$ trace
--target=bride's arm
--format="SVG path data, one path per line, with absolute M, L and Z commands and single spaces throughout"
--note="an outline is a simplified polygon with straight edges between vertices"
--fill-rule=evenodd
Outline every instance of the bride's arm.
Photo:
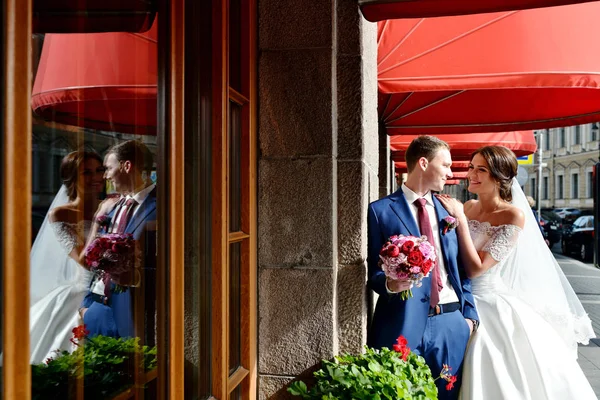
M 479 276 L 498 263 L 499 260 L 494 259 L 490 253 L 486 251 L 477 251 L 473 242 L 469 231 L 468 220 L 465 214 L 471 206 L 471 202 L 467 202 L 464 206 L 457 200 L 447 195 L 438 195 L 437 197 L 449 213 L 456 218 L 458 222 L 457 233 L 460 253 L 462 263 L 469 278 L 473 278 Z M 506 224 L 516 225 L 522 228 L 524 224 L 524 215 L 517 210 L 511 210 L 507 215 Z

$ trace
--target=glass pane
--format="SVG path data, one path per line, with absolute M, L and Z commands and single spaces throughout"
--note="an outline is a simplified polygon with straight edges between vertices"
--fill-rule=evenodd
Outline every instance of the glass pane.
M 229 398 L 231 400 L 241 400 L 241 388 L 239 385 L 235 390 L 230 393 Z
M 230 101 L 229 144 L 229 151 L 230 163 L 229 167 L 230 191 L 230 232 L 236 232 L 242 230 L 241 220 L 242 212 L 241 206 L 242 201 L 241 171 L 242 167 L 241 163 L 242 157 L 242 133 L 241 129 L 242 107 L 236 103 Z
M 233 373 L 241 364 L 241 258 L 242 244 L 239 242 L 230 244 L 230 251 L 229 272 L 230 276 L 229 289 L 229 355 L 229 374 Z
M 147 398 L 156 397 L 156 356 L 157 306 L 157 158 L 162 140 L 157 136 L 158 22 L 156 18 L 151 29 L 140 33 L 113 32 L 103 33 L 35 34 L 32 38 L 34 68 L 31 103 L 33 116 L 32 229 L 34 240 L 31 250 L 30 326 L 32 377 L 32 394 L 34 398 L 76 398 L 75 373 L 83 358 L 85 366 L 82 390 L 83 398 L 111 398 L 127 390 Z M 69 373 L 60 372 L 66 364 Z M 112 357 L 114 362 L 106 362 L 106 357 Z M 141 358 L 141 365 L 133 362 Z
M 196 50 L 186 52 L 185 65 L 186 70 L 198 73 L 186 73 L 185 146 L 185 212 L 186 216 L 185 233 L 185 300 L 184 307 L 185 329 L 184 333 L 185 373 L 184 381 L 186 398 L 195 399 L 205 399 L 211 395 L 211 357 L 212 353 L 211 338 L 211 287 L 212 259 L 211 255 L 212 195 L 212 171 L 211 139 L 212 135 L 211 112 L 212 108 L 211 65 L 207 56 L 211 54 L 211 1 L 194 1 L 186 3 L 186 45 Z
M 241 35 L 242 29 L 242 22 L 241 18 L 242 14 L 241 6 L 242 7 L 241 0 L 229 0 L 229 85 L 238 92 L 242 93 L 242 77 L 241 73 L 242 69 L 242 39 Z

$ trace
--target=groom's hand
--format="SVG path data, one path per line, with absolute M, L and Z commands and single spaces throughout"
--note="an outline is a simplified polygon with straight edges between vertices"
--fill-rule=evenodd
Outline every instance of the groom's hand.
M 411 289 L 413 285 L 411 282 L 407 281 L 393 280 L 395 279 L 386 278 L 386 289 L 391 293 L 398 293 L 407 290 Z

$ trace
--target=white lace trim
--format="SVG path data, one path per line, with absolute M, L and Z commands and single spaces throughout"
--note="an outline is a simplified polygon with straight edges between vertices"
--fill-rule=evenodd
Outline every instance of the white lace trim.
M 491 225 L 488 221 L 482 222 L 475 220 L 469 220 L 469 224 L 472 234 L 476 235 L 482 233 L 486 235 L 490 238 L 484 245 L 481 250 L 484 251 L 489 252 L 494 259 L 499 262 L 505 259 L 511 252 L 515 248 L 521 228 L 515 225 L 507 224 L 496 226 Z
M 81 221 L 77 223 L 71 223 L 59 221 L 50 223 L 51 228 L 52 227 L 58 241 L 62 247 L 63 247 L 67 254 L 71 253 L 75 247 L 83 245 L 83 238 L 85 227 L 85 221 Z

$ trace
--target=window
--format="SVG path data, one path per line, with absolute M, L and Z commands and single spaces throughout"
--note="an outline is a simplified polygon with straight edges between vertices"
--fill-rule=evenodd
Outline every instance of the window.
M 590 141 L 594 141 L 598 140 L 598 134 L 599 128 L 598 123 L 595 123 L 591 125 L 590 134 Z
M 589 198 L 593 198 L 593 173 L 592 171 L 588 171 L 586 174 L 586 197 Z
M 579 175 L 578 173 L 574 173 L 572 174 L 571 175 L 571 199 L 578 199 L 579 197 Z
M 566 147 L 566 135 L 565 128 L 560 128 L 559 133 L 559 147 L 562 148 Z
M 564 176 L 562 175 L 557 175 L 556 180 L 556 198 L 559 199 L 563 199 L 564 197 L 564 185 L 563 187 L 564 180 Z
M 530 194 L 534 199 L 538 196 L 536 196 L 537 186 L 537 180 L 536 178 L 532 178 L 530 184 Z
M 581 144 L 581 125 L 577 125 L 575 128 L 574 137 L 574 144 L 578 145 Z
M 542 199 L 547 200 L 549 199 L 549 179 L 546 175 L 544 178 L 543 176 L 542 189 Z
M 544 150 L 549 151 L 550 149 L 550 134 L 549 130 L 545 130 L 547 131 L 544 134 Z

